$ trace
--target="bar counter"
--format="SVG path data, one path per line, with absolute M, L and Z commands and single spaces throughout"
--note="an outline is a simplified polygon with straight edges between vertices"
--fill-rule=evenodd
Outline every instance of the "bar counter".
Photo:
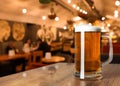
M 90 81 L 81 80 L 77 77 L 74 76 L 74 64 L 72 63 L 57 63 L 55 64 L 54 64 L 42 67 L 39 68 L 26 71 L 15 74 L 10 75 L 2 77 L 0 77 L 0 86 L 120 86 L 120 65 L 118 64 L 112 64 L 106 65 L 103 69 L 103 76 L 104 76 L 102 80 Z

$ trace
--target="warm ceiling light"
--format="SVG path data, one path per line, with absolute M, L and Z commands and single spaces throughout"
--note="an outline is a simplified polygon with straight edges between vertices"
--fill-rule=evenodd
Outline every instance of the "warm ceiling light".
M 75 8 L 76 8 L 76 4 L 73 4 L 72 7 Z
M 81 10 L 80 8 L 80 12 L 83 12 L 82 8 Z
M 104 21 L 105 19 L 105 17 L 102 17 L 101 20 Z
M 84 9 L 82 13 L 87 14 L 87 13 Z
M 108 23 L 107 26 L 110 27 L 112 25 Z
M 64 26 L 63 29 L 66 30 L 67 28 L 68 27 Z
M 71 0 L 68 0 L 69 5 L 71 2 Z
M 117 6 L 119 6 L 120 4 L 120 2 L 117 0 L 115 2 L 116 7 Z
M 118 18 L 118 14 L 119 14 L 118 10 L 115 10 L 114 13 L 114 17 L 117 18 Z
M 46 20 L 46 16 L 42 16 L 42 20 Z
M 56 16 L 55 21 L 59 21 L 59 17 L 57 17 Z
M 27 9 L 25 8 L 23 8 L 22 11 L 22 13 L 25 13 L 23 14 L 27 13 Z
M 80 7 L 78 5 L 76 9 L 79 10 L 80 10 Z

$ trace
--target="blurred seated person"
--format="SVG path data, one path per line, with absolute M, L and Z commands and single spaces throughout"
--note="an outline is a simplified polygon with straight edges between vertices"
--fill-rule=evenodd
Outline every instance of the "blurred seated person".
M 18 50 L 15 45 L 13 41 L 10 41 L 7 47 L 6 48 L 6 54 L 8 54 L 10 50 L 14 50 L 16 54 L 17 52 L 18 54 Z
M 42 50 L 43 52 L 44 57 L 46 52 L 50 52 L 50 47 L 47 43 L 46 41 L 42 41 L 41 39 L 38 39 L 38 43 L 39 45 L 37 49 L 38 50 Z
M 37 50 L 38 46 L 39 45 L 35 46 L 32 46 L 32 42 L 31 39 L 28 39 L 24 45 L 23 46 L 23 50 L 22 48 L 23 52 L 28 53 L 32 51 L 33 51 Z

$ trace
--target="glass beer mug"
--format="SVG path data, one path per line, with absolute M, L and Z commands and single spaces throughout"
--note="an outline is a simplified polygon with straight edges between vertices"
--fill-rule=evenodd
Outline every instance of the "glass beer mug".
M 105 64 L 109 64 L 112 60 L 113 56 L 112 41 L 110 37 L 108 36 L 102 36 L 108 38 L 109 40 L 110 49 L 109 52 L 109 56 L 108 60 L 102 63 L 100 59 L 100 54 L 101 48 L 100 50 L 101 44 L 101 32 L 100 28 L 94 26 L 86 25 L 80 25 L 75 27 L 75 76 L 81 77 L 80 78 L 80 79 L 97 80 L 102 79 L 103 76 L 102 75 L 101 67 L 105 65 Z

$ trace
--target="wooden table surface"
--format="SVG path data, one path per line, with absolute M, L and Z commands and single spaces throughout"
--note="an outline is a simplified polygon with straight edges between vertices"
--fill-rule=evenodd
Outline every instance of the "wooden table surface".
M 20 54 L 16 54 L 13 56 L 9 56 L 8 54 L 0 55 L 0 62 L 3 61 L 12 60 L 22 58 L 29 59 L 30 53 L 18 53 Z
M 61 56 L 51 56 L 51 58 L 50 59 L 42 58 L 42 62 L 47 63 L 54 63 L 61 62 L 65 61 L 65 58 Z
M 47 66 L 31 70 L 22 72 L 20 73 L 15 74 L 3 77 L 0 78 L 0 86 L 120 86 L 120 65 L 118 64 L 112 64 L 106 65 L 103 69 L 103 74 L 104 78 L 102 80 L 92 81 L 87 81 L 81 80 L 78 78 L 74 76 L 74 64 L 72 63 L 58 63 L 54 64 Z

